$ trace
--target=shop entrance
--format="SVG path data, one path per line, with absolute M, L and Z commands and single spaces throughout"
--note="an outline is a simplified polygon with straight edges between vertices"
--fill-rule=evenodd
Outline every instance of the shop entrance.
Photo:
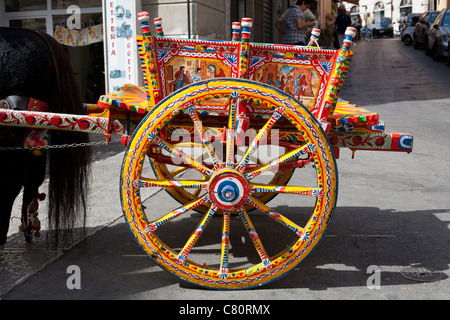
M 102 0 L 72 0 L 68 1 L 64 0 L 5 0 L 0 6 L 0 26 L 24 28 L 48 33 L 57 38 L 56 33 L 57 27 L 62 27 L 67 29 L 67 23 L 73 15 L 74 11 L 68 10 L 69 5 L 79 9 L 77 18 L 80 24 L 73 29 L 81 31 L 93 26 L 100 26 L 102 23 Z M 84 44 L 73 43 L 63 44 L 69 54 L 74 71 L 80 85 L 82 97 L 85 103 L 96 103 L 99 97 L 105 93 L 105 85 L 103 41 L 98 39 L 97 40 Z M 99 30 L 97 35 L 103 31 Z

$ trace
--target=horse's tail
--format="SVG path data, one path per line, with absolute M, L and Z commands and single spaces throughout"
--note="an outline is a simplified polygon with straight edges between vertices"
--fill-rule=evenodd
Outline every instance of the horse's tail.
M 73 234 L 74 228 L 80 228 L 84 231 L 86 218 L 88 194 L 90 179 L 91 147 L 78 147 L 76 148 L 65 148 L 49 149 L 49 189 L 48 193 L 49 213 L 49 230 L 53 230 L 55 245 L 60 240 L 67 241 Z M 50 36 L 42 33 L 48 44 L 53 57 L 57 79 L 53 87 L 50 102 L 50 111 L 55 113 L 82 114 L 83 107 L 80 89 L 75 77 L 68 55 L 64 48 Z M 50 135 L 50 145 L 58 145 L 84 143 L 90 142 L 88 133 L 69 132 L 53 130 Z

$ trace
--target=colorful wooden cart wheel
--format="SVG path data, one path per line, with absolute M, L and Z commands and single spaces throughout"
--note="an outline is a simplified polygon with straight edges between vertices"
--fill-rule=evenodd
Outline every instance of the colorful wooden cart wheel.
M 136 240 L 147 254 L 162 268 L 186 281 L 200 286 L 222 289 L 241 289 L 262 285 L 283 276 L 299 264 L 319 242 L 325 231 L 335 206 L 337 194 L 337 168 L 330 145 L 317 119 L 297 101 L 287 94 L 270 86 L 247 80 L 223 78 L 206 81 L 183 88 L 161 101 L 153 111 L 147 115 L 135 131 L 124 158 L 121 176 L 121 200 L 125 218 Z M 173 199 L 161 193 L 147 199 L 142 195 L 153 188 L 195 190 L 187 192 L 186 199 Z M 247 106 L 248 125 L 245 129 L 245 134 L 253 130 L 255 134 L 244 144 L 240 135 L 244 134 L 237 111 L 241 105 Z M 174 129 L 189 132 L 192 139 L 180 142 L 172 138 Z M 273 157 L 264 161 L 262 156 L 253 156 L 269 146 L 277 148 L 282 152 L 266 152 Z M 225 101 L 223 110 L 218 114 L 203 112 L 219 101 Z M 197 147 L 207 155 L 190 154 L 184 150 L 186 146 L 193 148 Z M 215 132 L 215 139 L 222 142 L 215 145 L 206 132 Z M 154 178 L 148 156 L 153 160 L 152 166 L 158 176 Z M 270 172 L 266 183 L 257 180 Z M 202 206 L 206 213 L 200 214 L 194 210 Z M 192 171 L 197 172 L 197 177 L 188 176 Z M 269 202 L 275 193 L 279 195 Z

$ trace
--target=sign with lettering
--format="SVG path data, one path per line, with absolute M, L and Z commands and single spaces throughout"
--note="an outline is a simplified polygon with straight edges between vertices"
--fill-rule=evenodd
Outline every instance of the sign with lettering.
M 135 1 L 123 0 L 104 0 L 103 4 L 105 23 L 105 60 L 106 86 L 107 92 L 112 92 L 117 90 L 126 84 L 131 84 L 138 85 L 138 79 L 136 33 L 136 14 Z

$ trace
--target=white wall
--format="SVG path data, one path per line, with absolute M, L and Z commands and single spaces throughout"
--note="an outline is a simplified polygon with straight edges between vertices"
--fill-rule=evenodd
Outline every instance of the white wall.
M 401 15 L 400 6 L 401 0 L 360 0 L 359 3 L 360 14 L 363 20 L 369 11 L 373 17 L 375 5 L 376 3 L 380 2 L 384 4 L 384 16 L 387 17 L 392 18 L 392 21 L 395 22 L 394 29 L 397 29 L 399 19 Z M 412 0 L 412 13 L 421 13 L 427 11 L 429 7 L 429 0 Z M 354 4 L 344 2 L 348 13 L 349 13 Z

